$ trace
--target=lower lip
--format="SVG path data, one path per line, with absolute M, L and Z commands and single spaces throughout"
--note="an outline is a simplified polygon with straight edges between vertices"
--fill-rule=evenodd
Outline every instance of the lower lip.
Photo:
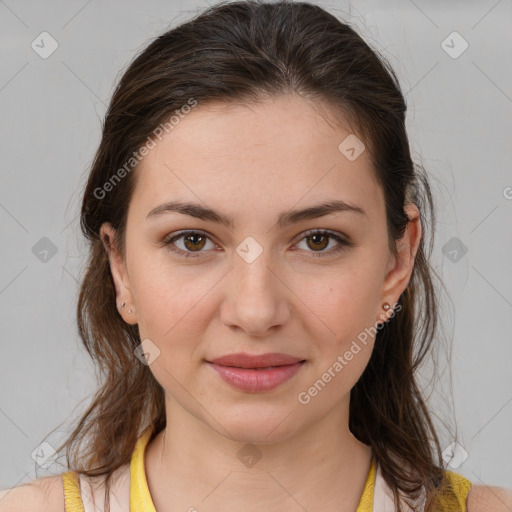
M 256 392 L 267 391 L 276 388 L 295 375 L 301 367 L 304 362 L 299 362 L 294 364 L 281 366 L 270 369 L 248 369 L 218 365 L 213 363 L 208 363 L 220 376 L 226 382 L 237 389 L 249 392 Z

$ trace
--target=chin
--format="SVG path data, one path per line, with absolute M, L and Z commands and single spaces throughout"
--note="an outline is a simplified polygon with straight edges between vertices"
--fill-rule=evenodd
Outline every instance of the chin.
M 293 431 L 289 429 L 292 427 L 284 418 L 290 419 L 293 415 L 289 415 L 290 409 L 288 408 L 280 412 L 275 412 L 266 414 L 254 407 L 248 412 L 243 411 L 240 415 L 232 416 L 225 414 L 218 416 L 223 418 L 222 425 L 225 429 L 219 429 L 217 424 L 212 426 L 219 434 L 232 440 L 243 444 L 248 443 L 258 445 L 269 445 L 281 442 L 294 435 L 297 428 L 296 420 L 293 424 Z

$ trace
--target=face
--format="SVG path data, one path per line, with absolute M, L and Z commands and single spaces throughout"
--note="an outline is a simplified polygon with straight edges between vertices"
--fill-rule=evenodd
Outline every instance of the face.
M 397 259 L 388 248 L 384 199 L 365 150 L 355 159 L 348 159 L 338 147 L 351 131 L 325 119 L 319 106 L 292 94 L 249 106 L 215 103 L 196 107 L 146 155 L 137 169 L 138 182 L 129 207 L 126 234 L 126 261 L 114 251 L 109 252 L 118 301 L 128 303 L 121 313 L 126 322 L 139 325 L 141 340 L 150 340 L 150 369 L 167 394 L 167 406 L 186 411 L 208 428 L 232 439 L 267 444 L 292 436 L 337 410 L 346 410 L 349 393 L 368 363 L 373 345 L 376 323 L 383 318 L 382 302 L 394 305 L 409 281 L 420 232 L 418 222 L 410 222 Z M 213 359 L 240 352 L 252 355 L 279 353 L 297 358 L 302 363 L 273 370 L 228 370 L 211 365 Z M 225 223 L 211 215 L 193 216 L 194 209 L 150 211 L 169 202 L 190 203 L 214 211 Z M 341 200 L 353 208 L 326 213 L 313 207 Z M 102 237 L 113 235 L 109 224 L 102 225 Z M 407 212 L 412 219 L 418 211 L 414 207 Z M 306 214 L 290 215 L 299 210 Z

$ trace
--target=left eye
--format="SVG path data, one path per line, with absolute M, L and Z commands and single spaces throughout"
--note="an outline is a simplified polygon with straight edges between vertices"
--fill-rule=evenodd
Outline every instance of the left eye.
M 186 231 L 167 238 L 163 241 L 164 245 L 169 246 L 169 249 L 181 256 L 188 257 L 198 257 L 208 240 L 215 249 L 215 245 L 205 233 L 198 231 Z M 299 242 L 305 240 L 308 247 L 313 247 L 322 251 L 311 251 L 315 257 L 333 254 L 345 249 L 354 245 L 353 243 L 331 232 L 322 230 L 314 230 L 304 233 Z M 332 250 L 324 251 L 328 245 L 330 240 L 334 240 L 339 243 Z M 183 247 L 181 248 L 174 243 L 177 241 L 183 242 Z M 199 253 L 197 255 L 192 253 Z

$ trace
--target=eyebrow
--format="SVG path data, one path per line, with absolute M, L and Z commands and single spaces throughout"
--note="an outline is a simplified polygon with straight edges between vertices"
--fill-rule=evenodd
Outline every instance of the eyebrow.
M 340 200 L 334 200 L 323 203 L 302 209 L 283 212 L 278 216 L 278 226 L 283 227 L 305 220 L 319 218 L 331 214 L 341 212 L 350 212 L 359 214 L 368 217 L 364 209 L 356 205 Z M 175 201 L 171 201 L 158 206 L 152 209 L 147 215 L 147 219 L 154 218 L 166 213 L 170 213 L 174 212 L 194 217 L 206 221 L 210 221 L 222 224 L 230 228 L 234 228 L 234 222 L 232 218 L 201 204 L 197 203 Z

